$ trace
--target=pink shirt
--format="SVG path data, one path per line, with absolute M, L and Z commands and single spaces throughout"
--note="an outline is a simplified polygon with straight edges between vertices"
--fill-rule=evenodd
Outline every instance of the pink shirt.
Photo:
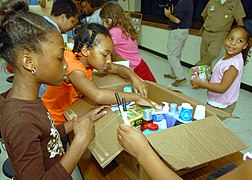
M 224 105 L 231 105 L 237 101 L 239 96 L 240 87 L 243 71 L 244 64 L 242 55 L 240 52 L 239 54 L 231 58 L 226 60 L 222 60 L 222 59 L 218 61 L 213 70 L 213 73 L 210 82 L 213 83 L 220 83 L 226 70 L 227 70 L 231 67 L 229 66 L 233 66 L 237 69 L 238 73 L 238 74 L 231 86 L 227 89 L 225 93 L 221 94 L 222 93 L 217 93 L 209 91 L 207 93 L 209 101 L 210 100 L 215 101 Z
M 140 63 L 142 58 L 138 50 L 138 44 L 136 40 L 132 40 L 130 36 L 128 37 L 127 37 L 123 34 L 121 29 L 118 27 L 114 27 L 109 30 L 114 43 L 114 52 L 118 55 L 127 60 L 129 60 L 130 67 L 131 69 L 135 69 Z

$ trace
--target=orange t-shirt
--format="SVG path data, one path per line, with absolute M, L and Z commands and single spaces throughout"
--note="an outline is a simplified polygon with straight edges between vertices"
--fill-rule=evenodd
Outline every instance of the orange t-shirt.
M 42 101 L 45 106 L 50 113 L 54 121 L 55 125 L 61 124 L 65 122 L 66 122 L 66 120 L 63 114 L 64 110 L 65 110 L 79 97 L 80 97 L 79 93 L 77 93 L 78 91 L 71 83 L 67 84 L 64 81 L 61 86 L 47 86 L 46 91 L 42 98 Z M 84 72 L 87 78 L 91 79 L 92 81 L 92 69 L 86 69 L 85 67 L 78 59 L 72 51 L 65 51 L 64 54 L 65 59 L 68 65 L 67 69 L 66 70 L 68 71 L 67 75 L 76 70 L 79 70 Z

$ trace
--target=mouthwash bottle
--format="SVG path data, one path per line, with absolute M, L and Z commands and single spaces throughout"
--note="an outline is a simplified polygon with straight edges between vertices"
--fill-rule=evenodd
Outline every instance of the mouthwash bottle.
M 152 112 L 151 109 L 145 109 L 143 113 L 143 118 L 142 123 L 140 129 L 142 132 L 147 129 L 148 129 L 148 124 L 153 124 L 152 116 Z

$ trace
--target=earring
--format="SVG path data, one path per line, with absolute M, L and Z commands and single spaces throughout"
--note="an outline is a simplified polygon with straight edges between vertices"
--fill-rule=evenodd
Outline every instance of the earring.
M 31 71 L 31 72 L 35 77 L 36 75 L 36 69 L 33 67 Z

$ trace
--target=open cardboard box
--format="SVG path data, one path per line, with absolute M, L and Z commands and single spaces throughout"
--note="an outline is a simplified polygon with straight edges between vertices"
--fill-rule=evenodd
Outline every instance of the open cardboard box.
M 146 136 L 152 146 L 169 167 L 170 167 L 177 172 L 181 170 L 190 169 L 201 166 L 209 162 L 225 156 L 241 150 L 248 147 L 218 119 L 215 111 L 206 107 L 206 119 L 201 120 L 190 123 L 177 126 L 153 133 Z M 117 129 L 120 123 L 123 123 L 118 112 L 112 112 L 109 108 L 108 113 L 96 122 L 95 125 L 96 136 L 89 146 L 90 151 L 102 168 L 105 167 L 123 151 L 117 139 Z M 171 102 L 179 104 L 183 102 L 188 102 L 195 108 L 196 105 L 202 103 L 185 95 L 172 90 L 162 85 L 150 82 L 145 82 L 147 83 L 149 98 L 159 103 L 163 101 Z M 93 79 L 100 88 L 110 88 L 118 90 L 122 90 L 123 87 L 129 85 L 129 81 L 126 81 L 116 76 L 112 75 L 99 77 L 96 74 Z M 80 99 L 73 103 L 71 107 L 64 112 L 64 114 L 69 121 L 73 118 L 73 112 L 80 116 L 93 107 L 94 103 L 87 98 Z M 218 111 L 218 115 L 225 116 L 231 116 L 227 113 Z M 140 177 L 142 177 L 144 172 L 140 172 Z M 136 163 L 133 159 L 132 162 Z

